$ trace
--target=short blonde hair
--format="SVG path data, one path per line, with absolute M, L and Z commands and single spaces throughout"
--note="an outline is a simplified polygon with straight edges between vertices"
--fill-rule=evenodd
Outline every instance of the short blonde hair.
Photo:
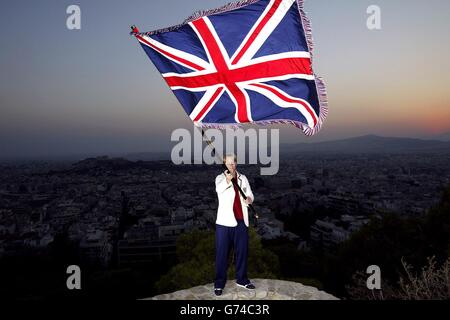
M 226 163 L 226 159 L 229 158 L 233 157 L 235 163 L 236 161 L 237 163 L 237 158 L 235 154 L 233 153 L 229 153 L 231 154 L 225 154 L 223 158 L 223 162 L 224 164 Z

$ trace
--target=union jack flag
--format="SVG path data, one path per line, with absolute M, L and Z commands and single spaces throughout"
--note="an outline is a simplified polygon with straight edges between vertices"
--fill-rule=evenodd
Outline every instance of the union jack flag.
M 308 135 L 316 133 L 320 128 L 327 114 L 327 107 L 325 87 L 322 80 L 313 73 L 312 66 L 312 42 L 310 25 L 303 10 L 302 0 L 248 0 L 231 3 L 221 8 L 195 14 L 187 19 L 183 24 L 166 29 L 142 33 L 135 27 L 132 32 L 163 77 L 191 119 L 197 126 L 223 128 L 229 126 L 238 126 L 243 123 L 269 124 L 274 123 L 290 123 L 300 128 Z

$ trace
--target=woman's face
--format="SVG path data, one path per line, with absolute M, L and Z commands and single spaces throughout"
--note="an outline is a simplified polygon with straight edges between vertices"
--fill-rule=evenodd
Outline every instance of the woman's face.
M 236 167 L 237 165 L 234 159 L 234 157 L 227 157 L 225 163 L 225 164 L 227 168 L 230 172 L 230 173 L 234 175 L 235 171 L 236 171 Z

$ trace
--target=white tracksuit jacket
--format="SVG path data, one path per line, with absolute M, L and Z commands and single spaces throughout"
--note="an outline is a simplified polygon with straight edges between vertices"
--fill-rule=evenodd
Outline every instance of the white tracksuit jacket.
M 219 175 L 215 178 L 216 191 L 218 196 L 219 202 L 217 214 L 216 224 L 231 227 L 237 226 L 237 222 L 234 215 L 233 208 L 234 199 L 235 195 L 235 191 L 232 182 L 227 183 L 225 174 L 223 173 Z M 237 176 L 237 182 L 246 196 L 254 200 L 254 196 L 250 187 L 250 185 L 246 176 L 236 172 Z M 249 225 L 248 210 L 248 206 L 241 195 L 239 195 L 240 197 L 245 225 L 248 227 Z

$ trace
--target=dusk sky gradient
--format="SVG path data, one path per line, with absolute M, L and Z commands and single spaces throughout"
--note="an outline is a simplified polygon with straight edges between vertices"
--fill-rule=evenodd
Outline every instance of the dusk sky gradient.
M 0 158 L 86 153 L 145 152 L 168 150 L 172 146 L 170 135 L 175 128 L 185 127 L 192 130 L 192 124 L 180 105 L 136 40 L 128 34 L 130 25 L 136 24 L 143 32 L 178 24 L 195 11 L 218 7 L 230 1 L 223 0 L 195 0 L 65 1 L 53 0 L 27 1 L 19 0 L 0 3 L 0 10 Z M 413 1 L 385 0 L 305 0 L 305 8 L 312 23 L 315 46 L 314 72 L 324 78 L 328 90 L 329 114 L 321 132 L 310 138 L 292 126 L 278 126 L 282 143 L 313 142 L 370 134 L 387 136 L 428 137 L 450 131 L 450 40 L 450 0 Z M 81 7 L 81 30 L 67 30 L 66 25 L 66 7 L 75 3 Z M 366 8 L 372 4 L 380 6 L 382 29 L 373 31 L 366 28 Z

